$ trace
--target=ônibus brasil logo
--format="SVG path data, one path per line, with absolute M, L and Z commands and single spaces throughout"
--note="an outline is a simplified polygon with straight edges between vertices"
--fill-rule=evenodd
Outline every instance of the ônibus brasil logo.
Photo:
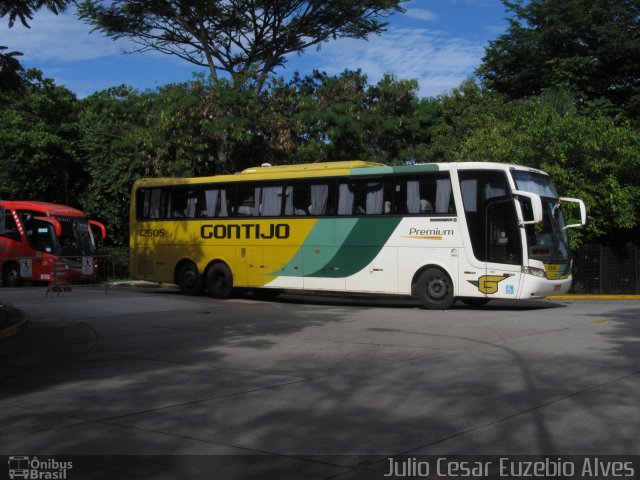
M 72 462 L 68 461 L 60 461 L 50 458 L 41 461 L 38 457 L 20 456 L 10 456 L 8 460 L 9 476 L 10 479 L 56 480 L 64 480 L 68 478 L 67 474 L 73 467 Z

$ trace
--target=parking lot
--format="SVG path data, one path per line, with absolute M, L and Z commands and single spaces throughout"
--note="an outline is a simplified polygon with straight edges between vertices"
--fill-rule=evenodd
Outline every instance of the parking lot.
M 178 455 L 268 455 L 269 462 L 293 462 L 307 478 L 350 478 L 360 472 L 366 456 L 524 454 L 640 454 L 638 399 L 640 395 L 640 301 L 564 301 L 496 302 L 476 311 L 458 304 L 449 311 L 426 311 L 412 301 L 285 295 L 274 301 L 261 301 L 248 296 L 224 301 L 184 296 L 171 289 L 116 288 L 110 295 L 98 288 L 77 289 L 61 297 L 45 298 L 43 289 L 0 289 L 0 299 L 30 314 L 30 329 L 0 343 L 1 413 L 0 455 L 173 455 L 172 468 L 186 471 L 193 462 L 179 460 Z

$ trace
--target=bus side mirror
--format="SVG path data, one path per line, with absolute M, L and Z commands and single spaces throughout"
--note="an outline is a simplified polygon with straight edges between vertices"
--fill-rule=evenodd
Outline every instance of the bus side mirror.
M 521 226 L 541 223 L 543 220 L 543 211 L 542 202 L 540 196 L 536 194 L 524 191 L 514 190 L 513 193 L 516 197 L 520 197 L 529 200 L 530 202 L 532 214 L 533 219 L 527 221 L 521 219 L 519 223 Z
M 55 234 L 56 237 L 60 237 L 62 234 L 62 227 L 60 223 L 54 218 L 50 217 L 34 216 L 33 218 L 40 221 L 48 223 L 53 226 Z
M 91 227 L 95 227 L 99 230 L 101 239 L 105 239 L 106 237 L 106 227 L 100 222 L 93 220 L 89 220 L 89 223 Z
M 6 213 L 5 208 L 4 206 L 0 206 L 0 235 L 2 235 L 6 233 L 6 228 L 5 217 Z
M 586 223 L 586 208 L 584 203 L 582 200 L 574 198 L 560 197 L 560 203 L 578 203 L 580 210 L 580 219 L 581 223 L 568 225 L 564 226 L 564 229 L 574 228 L 584 226 Z

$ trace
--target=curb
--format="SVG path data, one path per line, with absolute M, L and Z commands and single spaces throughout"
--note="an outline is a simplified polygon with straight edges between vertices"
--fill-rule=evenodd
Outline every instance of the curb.
M 640 295 L 560 295 L 556 296 L 552 296 L 544 297 L 548 300 L 640 300 Z
M 28 327 L 29 322 L 29 318 L 27 314 L 12 307 L 3 307 L 6 309 L 9 316 L 17 316 L 18 318 L 17 322 L 10 326 L 0 330 L 0 342 L 6 339 L 17 335 L 23 331 Z

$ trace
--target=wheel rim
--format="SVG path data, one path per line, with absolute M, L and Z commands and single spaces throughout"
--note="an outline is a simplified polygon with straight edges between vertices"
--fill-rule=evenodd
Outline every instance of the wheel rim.
M 214 281 L 213 284 L 214 288 L 217 292 L 221 292 L 225 290 L 227 285 L 226 279 L 224 274 L 217 272 L 214 277 Z
M 9 267 L 5 273 L 5 285 L 11 287 L 15 286 L 19 286 L 20 277 L 20 273 L 18 269 L 14 267 Z
M 447 297 L 448 293 L 448 286 L 447 282 L 443 279 L 438 277 L 433 277 L 429 282 L 427 286 L 427 293 L 429 297 L 435 300 L 441 300 Z
M 182 279 L 183 280 L 183 284 L 187 289 L 195 288 L 197 284 L 197 275 L 195 271 L 191 268 L 188 269 L 184 271 Z

